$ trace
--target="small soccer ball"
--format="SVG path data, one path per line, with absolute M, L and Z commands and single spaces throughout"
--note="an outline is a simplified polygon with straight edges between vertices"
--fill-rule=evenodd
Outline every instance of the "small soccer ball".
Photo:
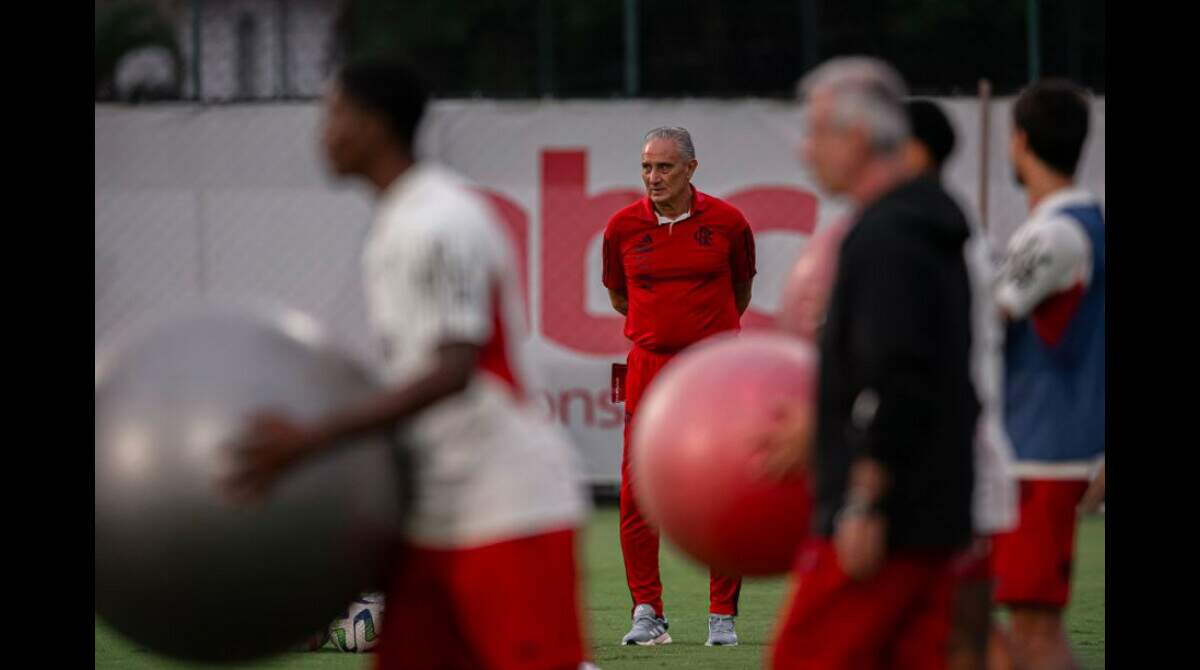
M 382 617 L 384 609 L 384 599 L 382 594 L 364 594 L 350 604 L 344 616 L 334 620 L 329 629 L 329 637 L 334 646 L 343 652 L 360 653 L 371 651 L 378 643 L 382 625 Z

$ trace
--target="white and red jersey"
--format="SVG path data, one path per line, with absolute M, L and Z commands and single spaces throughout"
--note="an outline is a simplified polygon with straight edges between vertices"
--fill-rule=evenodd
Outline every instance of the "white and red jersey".
M 1016 453 L 1016 476 L 1023 478 L 1056 479 L 1091 479 L 1102 461 L 1105 447 L 1105 259 L 1104 216 L 1098 199 L 1083 189 L 1068 187 L 1048 195 L 1034 208 L 1028 220 L 1013 234 L 995 287 L 996 301 L 1007 312 L 1010 322 L 1006 338 L 1005 399 L 1006 425 Z
M 1014 321 L 1034 315 L 1036 327 L 1049 343 L 1054 343 L 1061 335 L 1090 282 L 1093 264 L 1091 244 L 1085 231 L 1078 221 L 1061 211 L 1073 205 L 1095 205 L 1096 199 L 1087 191 L 1072 188 L 1060 191 L 1048 197 L 1033 210 L 1029 219 L 1012 235 L 996 287 L 996 301 Z
M 462 548 L 578 525 L 587 510 L 577 453 L 566 434 L 542 418 L 528 400 L 530 375 L 520 349 L 525 340 L 522 297 L 512 245 L 487 203 L 461 178 L 440 167 L 418 164 L 405 171 L 385 192 L 362 256 L 369 326 L 384 352 L 384 382 L 391 387 L 407 384 L 424 371 L 443 343 L 472 343 L 481 346 L 480 366 L 467 388 L 420 413 L 406 428 L 405 436 L 414 449 L 416 501 L 408 533 L 410 541 L 428 547 Z
M 994 267 L 987 237 L 979 229 L 974 231 L 964 246 L 964 256 L 972 291 L 972 330 L 971 373 L 980 407 L 975 444 L 975 475 L 973 493 L 973 521 L 976 534 L 989 535 L 1009 530 L 1017 523 L 1018 487 L 1014 471 L 1015 456 L 1004 422 L 1003 364 L 1004 338 L 1003 326 L 991 293 Z

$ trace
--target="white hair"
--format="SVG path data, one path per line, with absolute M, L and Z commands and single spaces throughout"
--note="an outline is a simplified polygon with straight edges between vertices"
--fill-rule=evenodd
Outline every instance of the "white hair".
M 695 151 L 691 136 L 687 129 L 680 127 L 675 127 L 665 126 L 650 130 L 645 136 L 643 142 L 643 147 L 649 142 L 654 139 L 667 139 L 671 140 L 676 144 L 683 161 L 689 161 L 695 159 Z
M 910 129 L 903 103 L 909 93 L 903 79 L 890 65 L 878 59 L 862 56 L 832 58 L 807 74 L 799 83 L 797 93 L 803 101 L 818 92 L 830 92 L 834 98 L 834 120 L 842 127 L 857 123 L 863 124 L 868 132 L 872 148 L 879 153 L 895 153 L 909 137 Z

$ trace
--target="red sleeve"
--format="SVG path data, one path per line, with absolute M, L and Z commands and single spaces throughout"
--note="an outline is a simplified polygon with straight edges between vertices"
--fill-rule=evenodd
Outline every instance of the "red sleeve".
M 602 281 L 605 287 L 619 291 L 626 291 L 626 284 L 623 262 L 620 249 L 620 239 L 616 229 L 615 220 L 608 222 L 603 239 L 603 274 Z
M 733 284 L 743 284 L 749 282 L 756 274 L 755 244 L 752 230 L 745 218 L 739 216 L 737 225 L 733 228 L 730 249 L 730 264 Z

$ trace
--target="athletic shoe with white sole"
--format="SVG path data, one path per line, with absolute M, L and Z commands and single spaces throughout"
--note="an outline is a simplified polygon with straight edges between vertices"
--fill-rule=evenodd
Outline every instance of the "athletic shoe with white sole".
M 706 642 L 706 646 L 736 646 L 738 643 L 738 639 L 734 629 L 734 620 L 733 616 L 710 614 L 708 622 L 709 632 L 708 638 Z
M 667 631 L 669 626 L 665 617 L 658 617 L 653 607 L 648 604 L 640 604 L 634 609 L 632 629 L 622 638 L 622 644 L 629 645 L 653 646 L 671 643 L 671 638 Z

